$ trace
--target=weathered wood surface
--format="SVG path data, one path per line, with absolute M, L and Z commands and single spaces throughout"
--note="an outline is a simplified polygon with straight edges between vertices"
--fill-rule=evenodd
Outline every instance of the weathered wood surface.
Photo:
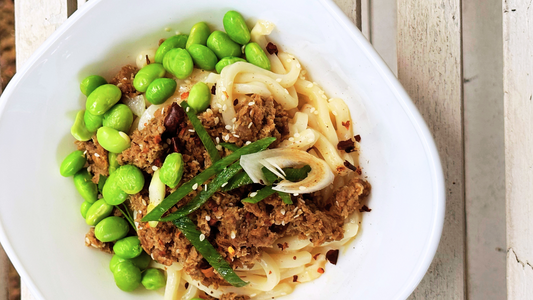
M 466 266 L 467 300 L 506 299 L 506 270 L 505 195 L 504 134 L 503 117 L 503 53 L 501 0 L 463 0 L 463 42 L 465 149 L 465 161 L 466 195 L 465 199 L 466 221 Z
M 461 33 L 461 0 L 402 0 L 397 2 L 398 8 L 398 77 L 424 118 L 432 133 L 439 151 L 444 172 L 447 195 L 446 215 L 443 233 L 436 256 L 422 282 L 412 294 L 410 299 L 464 299 L 466 291 L 464 266 L 465 260 L 465 223 L 464 200 L 465 195 L 464 166 L 463 107 Z
M 0 246 L 0 300 L 7 300 L 8 298 L 8 280 L 9 262 L 7 256 L 4 251 L 1 245 Z M 1 85 L 0 87 L 0 95 L 1 93 Z
M 533 299 L 533 216 L 531 211 L 533 203 L 533 91 L 533 76 L 529 73 L 533 72 L 533 41 L 531 37 L 533 33 L 533 9 L 531 0 L 503 0 L 503 17 L 504 93 L 505 135 L 505 162 L 507 218 L 507 285 L 508 299 Z

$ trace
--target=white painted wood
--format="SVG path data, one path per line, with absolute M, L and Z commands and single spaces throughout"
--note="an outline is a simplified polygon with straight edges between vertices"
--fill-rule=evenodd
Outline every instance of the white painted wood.
M 398 77 L 418 108 L 428 125 L 434 137 L 441 157 L 446 183 L 447 199 L 445 224 L 438 251 L 425 277 L 409 299 L 464 299 L 466 294 L 464 265 L 465 261 L 464 164 L 463 113 L 461 33 L 461 0 L 398 0 Z
M 531 0 L 503 0 L 503 7 L 504 102 L 505 126 L 505 169 L 507 217 L 507 291 L 508 299 L 533 299 L 533 216 L 531 211 L 533 203 L 533 87 L 533 76 L 529 73 L 533 72 L 533 41 L 531 37 L 533 33 L 533 9 Z
M 354 23 L 360 30 L 361 28 L 362 21 L 361 18 L 361 1 L 363 0 L 333 0 L 339 7 Z
M 463 38 L 464 82 L 465 155 L 465 163 L 466 195 L 465 199 L 467 243 L 467 288 L 469 300 L 506 299 L 506 267 L 505 198 L 504 130 L 503 121 L 503 53 L 501 0 L 463 0 Z
M 393 73 L 397 75 L 397 7 L 396 0 L 367 0 L 369 3 L 368 11 L 369 15 L 370 27 L 370 40 L 376 50 L 387 64 Z M 365 9 L 363 4 L 363 21 Z M 363 29 L 365 23 L 363 22 Z

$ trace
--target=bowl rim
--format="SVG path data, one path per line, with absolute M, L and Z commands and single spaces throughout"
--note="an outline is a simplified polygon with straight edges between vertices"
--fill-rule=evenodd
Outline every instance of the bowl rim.
M 429 129 L 422 116 L 399 81 L 376 51 L 355 25 L 332 0 L 315 0 L 333 15 L 336 20 L 346 31 L 348 35 L 363 52 L 385 81 L 404 111 L 416 131 L 428 158 L 428 165 L 432 174 L 435 179 L 433 183 L 433 199 L 435 207 L 429 238 L 421 254 L 421 258 L 413 272 L 409 282 L 400 293 L 397 299 L 407 299 L 422 280 L 430 266 L 437 251 L 444 225 L 446 196 L 445 191 L 445 182 L 440 157 L 434 140 Z M 60 25 L 27 60 L 20 71 L 16 73 L 0 96 L 0 118 L 2 118 L 9 97 L 21 80 L 41 58 L 72 26 L 79 19 L 89 12 L 103 0 L 93 0 L 80 7 Z M 39 299 L 45 299 L 22 264 L 11 245 L 1 222 L 0 223 L 0 243 L 21 277 L 23 282 L 27 285 L 33 296 Z

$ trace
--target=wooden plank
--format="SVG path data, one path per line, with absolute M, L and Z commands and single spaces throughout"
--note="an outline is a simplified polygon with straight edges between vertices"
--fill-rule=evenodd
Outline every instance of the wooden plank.
M 465 130 L 465 164 L 466 196 L 465 200 L 466 218 L 466 234 L 467 288 L 469 300 L 506 299 L 506 255 L 505 210 L 505 175 L 503 109 L 503 52 L 501 0 L 463 0 L 463 48 L 464 70 L 464 108 Z
M 369 0 L 369 5 L 370 36 L 370 40 L 376 50 L 387 64 L 393 73 L 397 75 L 397 12 L 397 7 L 396 0 Z
M 465 192 L 464 179 L 463 95 L 462 86 L 461 19 L 461 0 L 398 0 L 398 77 L 420 111 L 435 139 L 440 155 L 444 173 L 447 195 L 445 224 L 438 251 L 425 277 L 409 299 L 465 299 L 465 224 L 464 201 Z
M 15 3 L 15 31 L 16 53 L 16 59 L 17 69 L 21 68 L 31 55 L 75 10 L 77 4 L 76 0 L 47 0 L 43 1 L 27 0 L 17 0 Z M 21 300 L 31 300 L 35 299 L 31 294 L 25 284 L 21 280 Z
M 531 214 L 533 189 L 533 104 L 533 78 L 530 74 L 533 70 L 533 43 L 531 39 L 533 32 L 533 9 L 531 0 L 504 0 L 503 7 L 504 100 L 505 130 L 505 161 L 507 220 L 507 287 L 508 299 L 533 299 L 533 230 L 533 218 Z
M 362 26 L 361 11 L 361 0 L 333 0 L 339 7 L 354 23 L 360 30 Z
M 8 258 L 1 245 L 0 246 L 0 300 L 7 300 L 8 298 L 8 285 L 9 283 L 8 278 L 9 266 L 9 262 Z M 1 93 L 1 85 L 0 87 L 0 95 Z

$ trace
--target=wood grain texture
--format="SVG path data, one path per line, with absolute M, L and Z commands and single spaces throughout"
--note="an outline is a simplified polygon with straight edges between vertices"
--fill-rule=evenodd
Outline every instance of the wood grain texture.
M 503 7 L 504 102 L 505 128 L 505 160 L 507 220 L 507 279 L 508 299 L 533 299 L 533 218 L 532 214 L 533 204 L 533 87 L 533 41 L 531 37 L 533 33 L 533 9 L 531 0 L 503 0 Z
M 464 176 L 463 96 L 462 85 L 461 18 L 461 0 L 398 0 L 398 77 L 424 118 L 434 138 L 439 151 L 444 172 L 447 195 L 445 224 L 438 251 L 425 277 L 409 299 L 464 299 L 466 290 L 465 285 L 465 223 L 464 200 L 465 195 Z
M 397 75 L 397 0 L 369 0 L 370 40 L 376 50 L 387 64 L 393 73 Z
M 469 300 L 506 299 L 506 262 L 505 203 L 505 180 L 503 94 L 503 52 L 501 0 L 470 0 L 462 2 L 463 10 L 464 103 L 465 135 L 465 186 L 466 234 L 466 262 L 467 295 Z
M 0 300 L 7 300 L 8 298 L 8 282 L 9 262 L 6 254 L 3 249 L 1 245 L 0 246 Z M 1 93 L 1 86 L 0 88 L 0 95 Z
M 360 30 L 362 28 L 361 7 L 361 0 L 333 0 L 339 7 L 352 21 Z

